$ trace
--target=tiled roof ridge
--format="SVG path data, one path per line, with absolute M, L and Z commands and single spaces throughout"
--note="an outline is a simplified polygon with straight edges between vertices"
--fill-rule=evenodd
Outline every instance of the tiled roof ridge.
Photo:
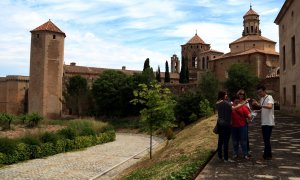
M 197 35 L 197 33 L 185 44 L 206 44 L 202 39 L 201 37 Z
M 47 31 L 60 33 L 65 35 L 66 36 L 64 32 L 59 28 L 49 19 L 46 23 L 43 24 L 32 30 L 31 31 L 31 32 L 38 31 Z

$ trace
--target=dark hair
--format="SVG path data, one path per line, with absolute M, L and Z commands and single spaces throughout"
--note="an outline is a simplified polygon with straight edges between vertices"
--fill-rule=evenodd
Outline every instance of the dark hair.
M 218 99 L 216 100 L 224 100 L 225 96 L 227 93 L 224 91 L 219 91 L 218 94 Z
M 238 95 L 234 95 L 231 99 L 232 102 L 237 99 L 239 100 L 240 99 Z
M 258 85 L 257 88 L 257 90 L 261 90 L 265 91 L 266 89 L 267 88 L 263 85 Z

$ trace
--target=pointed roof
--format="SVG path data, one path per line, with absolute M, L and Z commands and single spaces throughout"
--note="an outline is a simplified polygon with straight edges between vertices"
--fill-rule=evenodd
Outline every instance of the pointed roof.
M 206 44 L 197 34 L 196 32 L 195 36 L 190 39 L 186 44 Z
M 273 41 L 263 36 L 257 35 L 246 35 L 248 36 L 244 36 L 230 43 L 230 45 L 232 44 L 248 41 L 265 41 L 270 42 L 275 44 L 276 42 Z
M 255 15 L 259 16 L 259 14 L 252 9 L 252 5 L 250 5 L 250 9 L 249 10 L 243 17 L 251 15 Z
M 60 33 L 64 35 L 66 37 L 65 33 L 62 31 L 49 19 L 50 20 L 40 26 L 30 31 L 30 32 L 41 31 L 48 31 L 53 32 Z

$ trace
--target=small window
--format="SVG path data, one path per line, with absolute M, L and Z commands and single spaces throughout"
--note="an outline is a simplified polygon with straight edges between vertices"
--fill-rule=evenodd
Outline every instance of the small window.
M 56 39 L 56 35 L 53 35 L 53 39 Z
M 286 102 L 286 88 L 284 86 L 283 91 L 283 103 L 285 106 Z
M 296 54 L 295 41 L 295 37 L 294 35 L 291 39 L 291 43 L 292 57 L 292 65 L 295 65 L 296 63 Z
M 213 56 L 214 59 L 216 56 Z
M 293 93 L 292 91 L 293 99 L 292 103 L 293 101 L 293 105 L 296 105 L 297 98 L 296 97 L 296 91 L 297 93 L 296 89 L 296 85 L 293 85 L 292 88 Z
M 294 16 L 294 12 L 292 10 L 291 14 L 292 18 Z
M 283 71 L 285 71 L 286 67 L 286 55 L 285 46 L 283 46 L 282 51 L 282 63 Z
M 36 37 L 39 38 L 39 34 L 37 34 Z
M 237 49 L 239 46 L 236 46 Z
M 198 50 L 198 46 L 197 44 L 197 48 Z
M 255 44 L 253 44 L 253 47 L 255 47 Z
M 283 24 L 282 27 L 283 31 L 285 27 Z
M 253 33 L 253 26 L 251 26 L 251 33 Z

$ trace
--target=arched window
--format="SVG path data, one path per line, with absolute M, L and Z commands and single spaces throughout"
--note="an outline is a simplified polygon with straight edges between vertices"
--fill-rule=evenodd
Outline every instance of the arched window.
M 208 68 L 209 57 L 207 55 L 206 68 L 207 70 Z

